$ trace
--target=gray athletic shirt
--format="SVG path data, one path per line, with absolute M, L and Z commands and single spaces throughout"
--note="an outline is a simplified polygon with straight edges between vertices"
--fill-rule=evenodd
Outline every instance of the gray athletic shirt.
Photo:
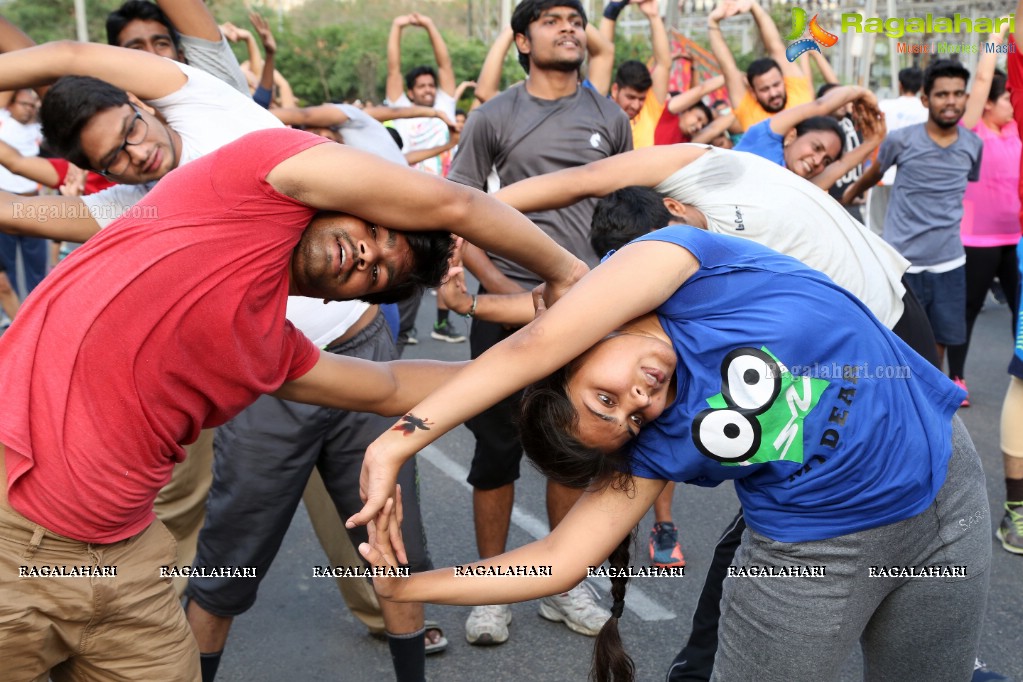
M 968 181 L 978 181 L 983 143 L 975 133 L 959 125 L 957 141 L 947 147 L 940 147 L 928 135 L 924 124 L 916 124 L 890 132 L 880 148 L 878 159 L 879 168 L 882 173 L 894 164 L 899 167 L 885 218 L 883 238 L 892 245 L 915 266 L 939 266 L 965 257 L 960 235 L 960 223 L 963 212 L 963 198 Z
M 486 103 L 471 114 L 462 135 L 448 179 L 483 190 L 492 167 L 496 170 L 502 186 L 535 176 L 585 164 L 631 150 L 632 140 L 628 119 L 619 106 L 587 87 L 580 86 L 575 94 L 555 100 L 533 98 L 520 83 Z M 526 214 L 531 220 L 558 243 L 592 267 L 599 261 L 589 241 L 591 217 L 597 199 L 586 199 L 564 209 Z M 529 288 L 540 282 L 536 275 L 503 258 L 491 256 L 499 270 L 518 283 Z

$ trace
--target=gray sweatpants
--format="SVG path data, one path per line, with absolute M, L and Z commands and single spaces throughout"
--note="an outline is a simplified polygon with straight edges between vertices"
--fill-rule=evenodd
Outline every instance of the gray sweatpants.
M 946 481 L 932 505 L 917 516 L 889 525 L 821 541 L 792 543 L 776 542 L 747 528 L 733 565 L 739 567 L 825 566 L 826 575 L 815 577 L 729 577 L 724 583 L 719 630 L 720 643 L 711 680 L 773 682 L 823 681 L 835 679 L 858 639 L 863 650 L 866 681 L 906 680 L 965 681 L 971 678 L 986 602 L 991 558 L 990 519 L 983 471 L 970 437 L 958 417 L 953 418 L 953 452 Z M 943 575 L 932 577 L 906 577 L 907 571 L 933 567 Z

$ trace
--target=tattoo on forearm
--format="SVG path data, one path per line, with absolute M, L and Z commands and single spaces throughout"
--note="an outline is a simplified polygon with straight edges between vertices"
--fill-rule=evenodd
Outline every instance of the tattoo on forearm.
M 421 419 L 410 413 L 402 417 L 401 421 L 391 429 L 402 432 L 404 436 L 412 435 L 417 429 L 426 431 L 430 430 L 430 426 L 435 424 L 428 419 Z

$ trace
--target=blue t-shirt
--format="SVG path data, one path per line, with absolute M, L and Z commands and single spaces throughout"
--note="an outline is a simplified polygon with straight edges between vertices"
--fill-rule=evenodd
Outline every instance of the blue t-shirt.
M 791 542 L 825 539 L 895 522 L 920 513 L 931 504 L 944 481 L 951 452 L 951 418 L 966 394 L 882 325 L 863 304 L 822 274 L 754 242 L 683 226 L 663 228 L 639 239 L 675 243 L 692 252 L 701 268 L 656 311 L 677 355 L 677 396 L 660 417 L 643 428 L 632 449 L 632 471 L 637 476 L 712 486 L 733 478 L 749 526 L 772 540 Z
M 784 144 L 783 136 L 776 133 L 770 128 L 770 119 L 765 119 L 749 128 L 733 150 L 748 152 L 769 160 L 785 168 L 785 162 L 783 154 Z

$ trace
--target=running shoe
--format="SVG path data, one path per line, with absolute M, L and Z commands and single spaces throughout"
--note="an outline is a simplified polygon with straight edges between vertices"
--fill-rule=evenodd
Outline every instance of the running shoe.
M 447 320 L 439 325 L 435 323 L 430 336 L 434 339 L 450 343 L 460 343 L 466 340 L 465 336 L 455 331 Z
M 650 557 L 654 565 L 660 567 L 681 567 L 686 565 L 678 540 L 678 532 L 673 522 L 656 522 L 650 533 L 649 547 Z
M 597 602 L 598 596 L 592 587 L 585 581 L 566 593 L 547 597 L 540 600 L 539 613 L 545 619 L 557 622 L 562 622 L 572 631 L 589 636 L 595 636 L 611 616 L 610 611 L 600 606 Z
M 989 669 L 979 658 L 975 658 L 975 666 L 971 682 L 1012 682 L 1011 678 L 1007 677 Z
M 494 645 L 501 644 L 507 641 L 509 636 L 508 626 L 513 618 L 509 605 L 484 605 L 473 607 L 466 623 L 466 638 L 469 643 L 475 645 Z
M 417 336 L 417 330 L 413 328 L 404 334 L 400 334 L 398 338 L 398 345 L 417 345 L 419 342 Z
M 1004 549 L 1010 553 L 1023 554 L 1023 502 L 1006 502 L 1005 506 L 1006 512 L 996 533 L 996 537 L 1000 540 Z
M 964 398 L 961 404 L 961 407 L 970 407 L 970 401 L 968 395 L 968 388 L 965 380 L 959 377 L 954 377 L 953 381 L 956 385 L 962 389 L 967 392 L 967 397 Z

